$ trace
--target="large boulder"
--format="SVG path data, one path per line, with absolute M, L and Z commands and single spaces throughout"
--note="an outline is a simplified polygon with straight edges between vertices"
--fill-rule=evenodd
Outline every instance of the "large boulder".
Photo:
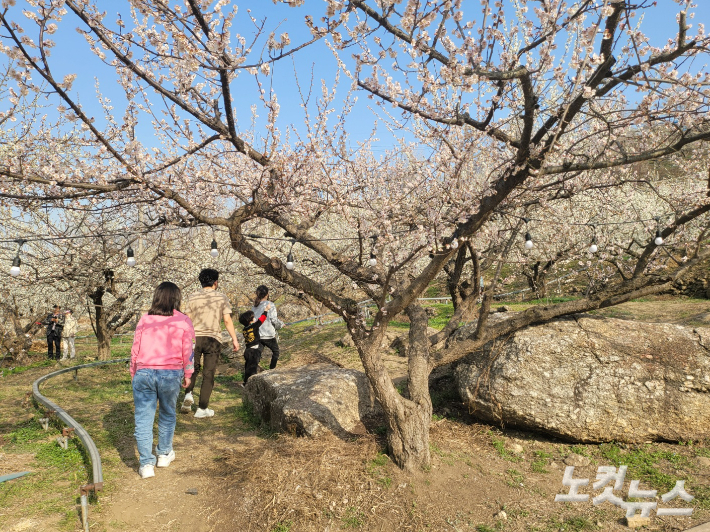
M 640 442 L 651 440 L 694 440 L 710 436 L 710 329 L 685 327 L 671 324 L 645 323 L 580 315 L 528 328 L 488 345 L 480 352 L 470 355 L 456 367 L 455 377 L 460 396 L 480 418 L 523 428 L 542 431 L 569 440 L 585 442 L 617 441 Z M 459 334 L 463 337 L 473 332 L 469 329 Z
M 314 314 L 308 307 L 294 303 L 286 303 L 281 305 L 277 308 L 279 319 L 285 323 L 293 322 L 305 319 L 313 316 Z
M 221 336 L 221 354 L 223 358 L 225 358 L 231 362 L 243 360 L 243 355 L 244 351 L 243 348 L 236 352 L 233 349 L 233 345 L 231 337 L 227 331 L 222 331 Z M 241 339 L 238 335 L 238 338 L 241 344 Z
M 379 405 L 372 396 L 370 386 L 364 373 L 323 363 L 318 363 L 296 368 L 277 369 L 251 376 L 244 390 L 245 401 L 251 404 L 254 412 L 273 430 L 293 433 L 297 435 L 316 437 L 328 431 L 344 439 L 364 432 L 366 422 L 381 413 Z

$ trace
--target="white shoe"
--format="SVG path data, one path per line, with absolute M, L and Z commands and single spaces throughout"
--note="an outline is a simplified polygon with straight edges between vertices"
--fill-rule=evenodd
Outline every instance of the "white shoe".
M 194 402 L 193 396 L 192 392 L 188 392 L 187 394 L 186 392 L 181 408 L 181 412 L 183 413 L 187 413 L 191 412 L 191 407 Z
M 214 411 L 208 408 L 203 409 L 199 408 L 195 411 L 194 417 L 196 418 L 214 417 Z
M 60 360 L 62 361 L 67 360 L 67 357 L 66 356 L 62 356 Z
M 150 478 L 155 476 L 154 467 L 152 464 L 147 464 L 145 465 L 140 467 L 139 470 L 139 474 L 142 479 Z
M 169 454 L 165 455 L 159 455 L 157 458 L 157 467 L 168 467 L 170 464 L 175 458 L 175 454 L 174 450 L 171 450 Z

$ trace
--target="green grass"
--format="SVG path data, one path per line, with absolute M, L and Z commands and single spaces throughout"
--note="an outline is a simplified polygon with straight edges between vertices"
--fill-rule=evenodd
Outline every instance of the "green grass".
M 689 465 L 687 458 L 675 452 L 662 450 L 653 450 L 649 444 L 630 449 L 622 449 L 618 444 L 600 444 L 599 449 L 600 455 L 617 467 L 624 465 L 628 466 L 626 479 L 640 480 L 649 484 L 654 489 L 660 490 L 664 493 L 671 490 L 675 484 L 676 480 L 681 480 L 688 477 L 683 477 L 680 469 Z M 657 465 L 664 462 L 672 466 L 679 472 L 675 475 L 670 475 L 662 471 Z
M 34 454 L 33 460 L 28 469 L 33 470 L 31 474 L 2 484 L 0 491 L 0 507 L 6 508 L 13 507 L 13 517 L 63 516 L 59 524 L 63 530 L 76 530 L 77 516 L 74 506 L 77 486 L 87 483 L 90 476 L 81 444 L 76 437 L 69 440 L 67 450 L 62 449 L 55 439 L 61 434 L 52 424 L 46 432 L 38 423 L 39 414 L 32 419 L 25 420 L 6 436 L 6 442 L 1 449 L 4 454 Z M 0 529 L 3 529 L 3 518 L 0 518 Z
M 428 320 L 428 325 L 433 328 L 441 330 L 449 322 L 454 313 L 453 304 L 449 303 L 435 303 L 428 306 L 437 310 L 437 314 Z
M 240 371 L 232 375 L 216 375 L 214 379 L 216 383 L 217 382 L 223 384 L 238 383 L 243 382 L 243 372 Z
M 534 472 L 541 473 L 549 473 L 545 468 L 553 455 L 544 451 L 538 450 L 533 452 L 536 458 L 536 459 L 531 462 L 531 467 Z
M 80 448 L 81 444 L 77 438 L 70 438 L 67 451 L 60 447 L 58 443 L 54 441 L 40 447 L 35 455 L 35 459 L 40 466 L 44 468 L 54 468 L 55 470 L 73 473 L 76 472 L 86 476 L 87 471 L 83 456 L 83 448 Z
M 289 520 L 285 521 L 283 521 L 277 524 L 271 531 L 272 532 L 289 532 L 293 526 L 293 522 Z
M 14 430 L 5 437 L 9 443 L 6 450 L 14 452 L 25 452 L 36 451 L 41 445 L 45 443 L 49 437 L 50 431 L 45 431 L 38 422 L 39 415 L 34 418 L 26 421 L 21 424 Z
M 255 414 L 253 408 L 251 404 L 243 400 L 241 404 L 236 407 L 236 414 L 237 418 L 246 428 L 251 429 L 258 429 L 261 425 L 261 421 L 259 417 Z
M 586 530 L 598 530 L 598 527 L 591 520 L 584 516 L 578 516 L 574 517 L 569 517 L 561 521 L 554 517 L 550 522 L 550 529 L 563 532 L 580 532 Z
M 570 446 L 570 452 L 573 453 L 589 458 L 591 456 L 585 447 L 580 445 L 574 445 Z
M 505 447 L 505 440 L 492 437 L 492 445 L 497 451 L 499 456 L 504 459 L 511 462 L 519 462 L 523 459 L 516 455 L 507 449 Z
M 366 518 L 365 514 L 359 509 L 355 507 L 349 507 L 346 511 L 346 515 L 342 518 L 343 528 L 350 528 L 354 529 L 362 527 L 365 524 Z
M 523 474 L 515 469 L 509 469 L 505 472 L 509 475 L 510 479 L 506 480 L 506 484 L 512 487 L 517 488 L 522 487 L 522 484 L 524 484 L 525 478 Z
M 386 489 L 390 487 L 392 483 L 392 479 L 388 474 L 387 465 L 390 461 L 388 456 L 382 453 L 378 453 L 375 458 L 374 458 L 367 463 L 366 469 L 369 475 L 373 477 L 382 487 Z
M 18 366 L 10 368 L 0 370 L 4 376 L 7 376 L 20 374 L 32 369 L 37 368 L 54 366 L 56 362 L 52 360 L 41 360 L 32 363 L 26 366 Z

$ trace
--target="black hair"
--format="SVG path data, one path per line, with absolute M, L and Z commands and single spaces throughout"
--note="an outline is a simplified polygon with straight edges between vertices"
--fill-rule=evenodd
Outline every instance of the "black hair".
M 268 296 L 269 290 L 265 285 L 260 285 L 256 288 L 255 295 L 256 293 L 256 298 L 254 301 L 254 306 L 257 306 Z
M 172 316 L 174 310 L 180 310 L 181 296 L 181 292 L 178 286 L 171 282 L 162 282 L 155 290 L 152 303 L 148 313 L 149 315 L 168 316 Z
M 219 272 L 211 268 L 207 268 L 200 271 L 198 278 L 200 283 L 203 288 L 208 287 L 212 287 L 219 278 Z
M 61 308 L 60 305 L 55 304 L 53 308 L 55 309 L 60 308 Z
M 241 314 L 240 314 L 238 319 L 241 325 L 245 327 L 246 327 L 251 324 L 251 323 L 254 318 L 254 312 L 250 310 L 249 310 L 245 312 Z

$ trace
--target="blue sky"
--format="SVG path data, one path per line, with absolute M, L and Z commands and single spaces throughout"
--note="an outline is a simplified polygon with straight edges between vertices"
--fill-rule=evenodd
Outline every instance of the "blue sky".
M 76 25 L 72 15 L 68 15 L 53 38 L 57 43 L 51 59 L 57 79 L 68 73 L 78 74 L 72 91 L 100 124 L 102 114 L 95 100 L 94 77 L 99 76 L 102 92 L 114 102 L 116 115 L 121 117 L 125 100 L 122 90 L 115 82 L 116 76 L 108 66 L 104 65 L 89 51 L 85 41 L 74 29 Z M 292 59 L 283 60 L 274 64 L 272 79 L 281 107 L 279 125 L 283 130 L 290 123 L 302 131 L 303 113 L 295 86 L 293 72 L 295 66 L 303 87 L 309 84 L 312 70 L 314 96 L 319 97 L 322 78 L 329 87 L 334 83 L 337 66 L 331 53 L 320 43 L 295 55 Z M 307 0 L 302 8 L 291 8 L 265 0 L 236 1 L 240 11 L 234 28 L 247 36 L 252 31 L 247 16 L 248 8 L 257 19 L 268 18 L 267 28 L 276 28 L 276 35 L 288 30 L 293 45 L 309 39 L 302 17 L 310 13 L 318 24 L 326 4 L 321 0 Z M 672 0 L 659 0 L 657 6 L 646 11 L 642 28 L 652 39 L 652 44 L 662 46 L 677 30 L 675 15 L 680 6 Z M 234 84 L 235 107 L 241 128 L 250 126 L 250 106 L 258 101 L 256 97 L 257 86 L 252 76 L 244 75 Z M 376 116 L 369 109 L 374 103 L 361 91 L 355 113 L 348 119 L 348 129 L 353 143 L 369 136 Z M 688 21 L 695 26 L 699 22 L 710 23 L 710 0 L 696 0 L 699 5 L 695 10 L 695 19 Z M 119 9 L 125 12 L 125 2 L 112 0 L 100 0 L 100 5 L 107 13 L 107 20 L 114 20 Z M 144 122 L 136 131 L 146 144 L 152 145 L 147 136 L 153 135 L 150 125 Z M 378 147 L 385 149 L 393 144 L 393 139 L 381 128 L 379 133 L 382 139 Z M 478 1 L 466 0 L 465 7 L 471 2 L 472 16 L 479 15 Z M 340 81 L 343 94 L 350 82 L 342 76 Z M 266 115 L 265 110 L 259 110 L 262 121 Z M 19 1 L 15 12 L 24 2 Z

